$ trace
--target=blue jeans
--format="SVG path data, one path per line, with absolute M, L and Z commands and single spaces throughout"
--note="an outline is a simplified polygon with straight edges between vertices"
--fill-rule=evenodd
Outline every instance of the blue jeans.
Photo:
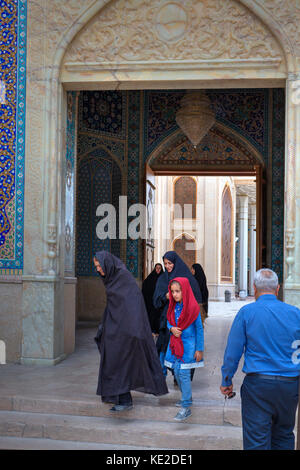
M 296 410 L 298 402 L 298 388 L 299 384 L 298 380 L 293 382 L 273 380 L 261 378 L 254 376 L 246 376 L 241 389 L 243 436 L 244 450 L 294 450 L 295 444 L 294 431 Z
M 163 374 L 166 378 L 167 374 L 167 368 L 164 364 L 165 356 L 166 356 L 166 352 L 160 352 L 159 357 L 161 366 L 163 371 Z
M 174 374 L 176 379 L 182 395 L 181 400 L 181 405 L 183 408 L 187 408 L 191 406 L 192 404 L 192 398 L 191 375 L 191 369 L 182 369 L 180 368 L 181 362 L 179 360 L 175 362 L 174 367 Z

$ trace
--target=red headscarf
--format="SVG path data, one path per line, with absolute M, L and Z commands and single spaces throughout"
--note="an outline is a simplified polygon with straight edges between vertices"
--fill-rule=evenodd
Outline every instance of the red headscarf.
M 169 294 L 169 306 L 167 314 L 167 318 L 170 324 L 175 327 L 181 328 L 183 330 L 190 326 L 197 318 L 200 311 L 200 307 L 195 298 L 191 287 L 188 278 L 177 277 L 172 280 L 169 284 L 168 288 Z M 175 307 L 176 303 L 172 295 L 171 291 L 170 286 L 175 280 L 180 284 L 182 292 L 182 296 L 183 306 L 177 325 L 175 321 Z M 173 335 L 171 335 L 170 342 L 170 347 L 172 354 L 178 358 L 182 358 L 184 351 L 183 343 L 181 337 L 176 337 Z

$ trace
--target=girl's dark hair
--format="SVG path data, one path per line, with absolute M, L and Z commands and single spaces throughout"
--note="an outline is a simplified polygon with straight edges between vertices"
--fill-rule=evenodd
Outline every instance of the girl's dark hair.
M 171 280 L 170 287 L 174 284 L 176 284 L 180 286 L 181 289 L 181 285 L 178 281 L 174 280 L 172 282 Z

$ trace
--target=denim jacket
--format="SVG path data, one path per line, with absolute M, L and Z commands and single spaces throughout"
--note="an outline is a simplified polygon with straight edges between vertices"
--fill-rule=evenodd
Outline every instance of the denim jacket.
M 196 368 L 204 366 L 204 361 L 202 360 L 197 363 L 194 357 L 196 351 L 204 351 L 204 335 L 200 311 L 197 319 L 187 328 L 182 331 L 181 338 L 183 343 L 184 349 L 184 353 L 182 358 L 178 359 L 171 353 L 170 346 L 170 341 L 169 343 L 165 359 L 165 365 L 170 368 L 174 368 L 174 364 L 179 360 L 181 364 L 181 369 L 189 369 Z M 177 302 L 175 308 L 175 321 L 177 325 L 183 307 L 183 303 Z M 169 331 L 172 327 L 168 321 L 167 324 Z

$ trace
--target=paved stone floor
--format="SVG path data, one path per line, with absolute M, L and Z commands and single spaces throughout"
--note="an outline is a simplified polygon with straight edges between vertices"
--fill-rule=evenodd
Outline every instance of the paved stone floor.
M 62 362 L 54 366 L 33 366 L 14 364 L 0 365 L 0 396 L 15 396 L 46 397 L 79 400 L 94 399 L 96 391 L 99 365 L 99 354 L 93 339 L 98 326 L 85 323 L 78 325 L 76 336 L 76 351 Z M 244 301 L 234 300 L 230 303 L 220 302 L 209 302 L 209 316 L 206 321 L 205 328 L 205 368 L 196 370 L 193 384 L 193 400 L 194 404 L 224 403 L 224 399 L 219 390 L 221 377 L 220 372 L 228 333 L 233 319 L 240 307 L 254 299 L 248 299 Z M 178 399 L 178 392 L 173 385 L 171 373 L 167 378 L 169 394 L 159 398 L 134 392 L 133 396 L 135 401 L 145 401 L 149 404 L 169 405 Z M 241 370 L 242 360 L 234 380 L 235 389 L 238 393 L 234 399 L 235 406 L 240 402 L 239 391 L 243 376 Z
M 111 405 L 103 404 L 96 393 L 100 357 L 93 339 L 97 329 L 97 324 L 80 323 L 76 331 L 76 351 L 56 366 L 27 366 L 16 364 L 0 365 L 0 449 L 116 449 L 123 450 L 148 448 L 159 449 L 242 449 L 242 438 L 240 408 L 240 388 L 244 375 L 242 371 L 243 357 L 234 378 L 234 388 L 237 394 L 234 399 L 225 401 L 219 390 L 221 379 L 221 367 L 228 334 L 234 317 L 240 308 L 255 299 L 249 299 L 245 301 L 209 302 L 209 316 L 205 324 L 205 367 L 195 371 L 193 383 L 193 411 L 188 423 L 174 423 L 173 417 L 178 410 L 174 406 L 180 395 L 179 389 L 174 387 L 172 374 L 167 375 L 169 394 L 159 397 L 133 392 L 134 408 L 128 416 L 111 416 L 109 409 Z

